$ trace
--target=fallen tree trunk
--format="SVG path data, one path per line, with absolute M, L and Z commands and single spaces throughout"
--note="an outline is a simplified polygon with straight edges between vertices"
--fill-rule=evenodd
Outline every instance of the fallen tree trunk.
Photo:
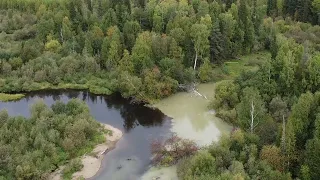
M 209 99 L 204 95 L 203 95 L 197 91 L 196 87 L 197 85 L 196 83 L 192 83 L 190 84 L 179 84 L 179 89 L 184 91 L 196 94 L 198 96 L 202 97 L 206 99 Z

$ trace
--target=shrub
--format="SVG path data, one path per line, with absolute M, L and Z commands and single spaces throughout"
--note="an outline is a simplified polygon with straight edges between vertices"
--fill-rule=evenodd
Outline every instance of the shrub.
M 182 160 L 177 169 L 179 178 L 184 180 L 205 179 L 211 179 L 216 175 L 216 171 L 215 158 L 209 153 L 205 151 L 196 154 L 196 155 L 191 158 Z
M 73 173 L 74 173 L 82 169 L 83 167 L 83 165 L 80 159 L 78 158 L 71 160 L 66 166 L 63 170 L 63 178 L 67 179 L 71 179 Z
M 222 109 L 217 112 L 216 116 L 227 122 L 227 123 L 236 124 L 237 117 L 237 113 L 235 109 L 236 108 L 229 110 L 224 110 Z
M 0 101 L 6 102 L 7 101 L 11 101 L 18 100 L 24 97 L 24 95 L 22 94 L 10 94 L 0 93 Z

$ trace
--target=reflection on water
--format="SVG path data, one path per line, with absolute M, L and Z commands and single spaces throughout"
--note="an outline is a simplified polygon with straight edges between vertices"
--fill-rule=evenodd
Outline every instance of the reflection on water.
M 214 116 L 214 112 L 208 110 L 207 108 L 209 101 L 192 93 L 179 93 L 161 101 L 154 106 L 161 110 L 154 110 L 141 105 L 136 105 L 130 104 L 130 101 L 122 98 L 118 95 L 110 96 L 97 96 L 86 92 L 72 91 L 42 91 L 31 93 L 22 100 L 15 102 L 0 103 L 0 109 L 6 108 L 10 115 L 18 115 L 29 116 L 29 110 L 28 106 L 41 97 L 47 105 L 52 105 L 54 101 L 59 100 L 66 102 L 72 98 L 77 98 L 81 99 L 87 103 L 93 116 L 100 122 L 109 124 L 120 129 L 124 132 L 123 138 L 117 143 L 116 148 L 107 154 L 103 160 L 102 167 L 96 176 L 91 179 L 104 180 L 138 180 L 136 179 L 149 180 L 158 177 L 162 180 L 177 180 L 176 167 L 160 168 L 161 169 L 152 168 L 145 172 L 150 165 L 150 143 L 152 139 L 167 137 L 169 136 L 170 131 L 177 133 L 178 136 L 194 140 L 201 146 L 209 144 L 213 141 L 217 141 L 222 133 L 230 133 L 231 127 L 219 119 Z M 198 91 L 210 99 L 214 96 L 214 84 L 203 84 L 198 87 Z M 165 114 L 173 118 L 171 122 Z
M 214 141 L 218 141 L 220 136 L 223 134 L 227 134 L 233 129 L 229 125 L 225 123 L 220 119 L 214 116 L 214 111 L 210 111 L 207 107 L 209 103 L 210 99 L 214 98 L 214 84 L 202 84 L 198 86 L 198 90 L 201 94 L 206 96 L 208 99 L 198 96 L 192 93 L 181 92 L 163 100 L 153 106 L 158 108 L 165 114 L 173 118 L 171 131 L 176 133 L 180 137 L 190 139 L 195 141 L 198 145 L 202 146 L 210 144 Z M 160 180 L 177 180 L 176 166 L 171 167 L 156 169 L 151 169 L 144 174 L 142 179 L 148 180 L 156 177 Z
M 72 98 L 80 98 L 88 104 L 91 113 L 98 121 L 109 124 L 120 129 L 124 132 L 123 138 L 118 142 L 115 149 L 107 154 L 104 159 L 100 170 L 97 176 L 92 179 L 129 180 L 137 180 L 150 164 L 150 159 L 151 155 L 150 150 L 150 144 L 151 140 L 157 138 L 165 136 L 169 133 L 171 124 L 169 118 L 164 115 L 161 111 L 148 108 L 142 105 L 130 104 L 129 100 L 123 99 L 120 95 L 106 96 L 98 96 L 85 92 L 67 90 L 69 91 L 41 91 L 28 94 L 25 98 L 15 102 L 10 102 L 0 103 L 0 110 L 6 108 L 10 115 L 18 115 L 29 116 L 29 106 L 34 103 L 37 99 L 42 98 L 47 105 L 52 105 L 56 100 L 60 100 L 66 102 Z
M 29 105 L 34 103 L 38 99 L 43 99 L 46 104 L 50 105 L 59 100 L 66 102 L 70 99 L 75 98 L 79 98 L 87 103 L 93 116 L 99 121 L 110 124 L 127 132 L 133 129 L 137 126 L 141 125 L 145 127 L 162 126 L 166 117 L 162 112 L 156 109 L 151 109 L 146 107 L 142 105 L 135 104 L 131 104 L 129 100 L 123 98 L 118 94 L 110 96 L 99 96 L 86 92 L 76 91 L 72 90 L 64 91 L 51 90 L 51 91 L 45 90 L 47 91 L 39 91 L 30 93 L 24 98 L 18 101 L 14 102 L 10 102 L 0 103 L 0 109 L 6 108 L 11 115 L 18 115 L 29 116 Z
M 152 168 L 144 174 L 141 178 L 141 180 L 152 180 L 158 178 L 158 180 L 178 180 L 177 172 L 177 168 L 176 166 L 172 166 L 170 167 L 154 168 L 154 167 Z
M 201 146 L 210 144 L 213 141 L 217 141 L 222 134 L 227 134 L 231 131 L 231 127 L 220 119 L 214 116 L 214 113 L 208 109 L 208 105 L 210 101 L 214 96 L 214 84 L 202 84 L 198 86 L 198 90 L 201 94 L 206 96 L 208 99 L 195 95 L 197 94 L 182 92 L 183 93 L 178 93 L 168 98 L 163 100 L 157 104 L 155 104 L 155 107 L 159 108 L 163 113 L 173 118 L 172 128 L 171 130 L 176 133 L 181 137 L 194 140 Z

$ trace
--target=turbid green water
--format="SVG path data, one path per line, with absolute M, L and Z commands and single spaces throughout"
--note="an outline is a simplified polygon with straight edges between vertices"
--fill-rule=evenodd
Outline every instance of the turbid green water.
M 181 92 L 163 100 L 156 104 L 154 106 L 161 110 L 163 113 L 172 118 L 172 126 L 171 131 L 175 133 L 180 137 L 193 140 L 200 146 L 208 145 L 214 142 L 218 141 L 222 134 L 229 134 L 232 129 L 232 127 L 224 122 L 220 119 L 214 116 L 214 111 L 209 111 L 208 106 L 210 101 L 214 96 L 215 84 L 202 84 L 197 87 L 199 93 L 207 97 L 207 99 L 198 95 L 194 93 Z M 159 169 L 155 168 L 152 168 L 142 176 L 142 180 L 153 179 L 154 177 L 158 177 L 161 179 L 170 180 L 174 180 L 178 179 L 176 173 L 176 167 L 168 167 Z
M 141 178 L 141 180 L 151 180 L 155 179 L 160 180 L 178 180 L 177 174 L 177 170 L 176 166 L 173 166 L 169 167 L 165 167 L 157 168 L 153 167 L 146 172 Z
M 197 93 L 192 93 L 182 92 L 163 100 L 157 104 L 154 105 L 168 116 L 173 118 L 171 131 L 176 133 L 180 137 L 190 139 L 196 141 L 197 144 L 201 146 L 211 144 L 213 141 L 217 141 L 222 134 L 231 132 L 231 127 L 220 119 L 214 116 L 214 111 L 208 111 L 208 105 L 210 101 L 214 96 L 214 90 L 215 84 L 202 84 L 197 87 L 199 93 L 207 97 L 207 99 L 196 94 Z

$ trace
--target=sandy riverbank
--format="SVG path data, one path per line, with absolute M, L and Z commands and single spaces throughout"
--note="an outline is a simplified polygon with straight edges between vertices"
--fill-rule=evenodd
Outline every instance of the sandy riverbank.
M 104 155 L 113 149 L 114 149 L 117 142 L 122 136 L 123 134 L 120 130 L 111 126 L 107 124 L 102 124 L 105 128 L 106 129 L 112 131 L 112 135 L 105 135 L 106 141 L 105 143 L 97 145 L 94 149 L 91 154 L 95 154 L 95 156 L 85 155 L 83 156 L 81 160 L 83 165 L 83 168 L 79 171 L 73 174 L 72 179 L 75 180 L 80 179 L 81 177 L 86 179 L 92 177 L 99 171 Z M 54 173 L 49 177 L 49 179 L 54 180 L 61 180 L 61 172 L 63 168 L 62 166 L 61 168 Z

